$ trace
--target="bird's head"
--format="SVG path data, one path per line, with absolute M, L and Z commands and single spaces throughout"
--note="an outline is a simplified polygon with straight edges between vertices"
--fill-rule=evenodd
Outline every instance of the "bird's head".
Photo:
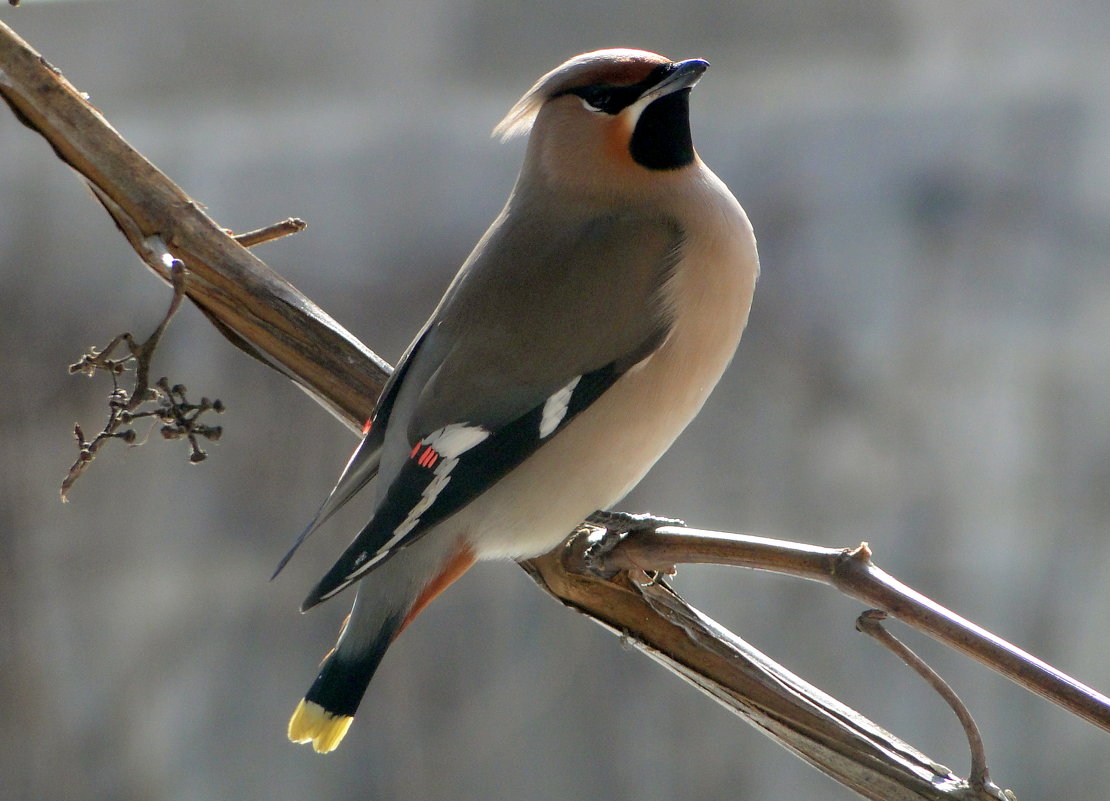
M 675 62 L 657 54 L 638 50 L 612 49 L 587 53 L 574 57 L 542 77 L 514 106 L 492 133 L 505 139 L 529 133 L 524 175 L 586 190 L 608 191 L 618 186 L 635 191 L 638 185 L 664 174 L 677 172 L 698 162 L 690 137 L 688 97 L 691 89 L 709 65 L 701 58 Z

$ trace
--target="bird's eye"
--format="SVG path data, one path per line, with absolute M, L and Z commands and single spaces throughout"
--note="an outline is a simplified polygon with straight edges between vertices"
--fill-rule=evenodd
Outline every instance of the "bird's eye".
M 610 115 L 618 115 L 627 107 L 636 101 L 644 93 L 644 87 L 638 84 L 628 86 L 600 84 L 566 90 L 558 94 L 573 94 L 579 98 L 585 109 L 593 113 L 604 113 Z
M 590 87 L 580 91 L 578 94 L 585 108 L 589 111 L 596 113 L 612 113 L 613 95 L 607 88 L 595 87 Z

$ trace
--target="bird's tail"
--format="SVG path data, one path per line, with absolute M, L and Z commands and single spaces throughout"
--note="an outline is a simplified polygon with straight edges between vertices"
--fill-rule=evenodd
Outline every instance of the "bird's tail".
M 317 753 L 326 753 L 335 749 L 346 734 L 369 683 L 387 649 L 402 628 L 403 618 L 397 614 L 386 618 L 371 639 L 358 649 L 344 648 L 344 640 L 352 620 L 359 611 L 357 603 L 344 625 L 339 643 L 324 659 L 317 677 L 304 697 L 297 706 L 289 722 L 288 738 L 295 743 L 311 743 Z
M 469 547 L 457 542 L 441 548 L 433 541 L 418 543 L 374 570 L 373 574 L 361 582 L 355 604 L 342 629 L 336 646 L 325 658 L 314 682 L 293 713 L 288 726 L 288 739 L 298 743 L 311 743 L 316 752 L 326 753 L 335 749 L 347 732 L 369 683 L 389 646 L 426 605 L 467 570 L 475 562 L 475 554 Z

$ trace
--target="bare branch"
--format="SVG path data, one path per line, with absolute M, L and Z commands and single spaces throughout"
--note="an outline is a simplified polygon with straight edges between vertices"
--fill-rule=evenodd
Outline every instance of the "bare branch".
M 589 564 L 578 567 L 595 571 L 636 570 L 665 570 L 676 564 L 711 563 L 753 568 L 826 583 L 867 605 L 883 609 L 910 626 L 974 658 L 1017 683 L 1076 714 L 1106 731 L 1110 731 L 1110 699 L 1044 662 L 960 616 L 895 579 L 870 561 L 871 552 L 866 543 L 853 549 L 826 548 L 747 535 L 673 527 L 638 530 L 633 535 L 612 540 L 607 548 L 592 550 Z
M 566 605 L 590 617 L 810 763 L 863 797 L 883 801 L 955 799 L 973 800 L 969 783 L 853 710 L 803 680 L 686 603 L 670 587 L 640 571 L 622 571 L 610 578 L 598 576 L 588 566 L 610 535 L 594 527 L 582 527 L 559 549 L 522 564 L 537 583 Z M 640 531 L 625 538 L 636 539 Z
M 162 257 L 167 251 L 185 263 L 191 274 L 187 295 L 224 334 L 247 352 L 294 380 L 356 431 L 367 418 L 389 372 L 388 365 L 360 343 L 318 307 L 239 244 L 203 212 L 202 207 L 131 147 L 74 87 L 8 27 L 0 23 L 0 94 L 20 120 L 44 137 L 62 160 L 82 174 L 132 246 L 148 266 L 168 281 L 170 276 Z M 150 248 L 149 242 L 164 242 L 164 247 Z

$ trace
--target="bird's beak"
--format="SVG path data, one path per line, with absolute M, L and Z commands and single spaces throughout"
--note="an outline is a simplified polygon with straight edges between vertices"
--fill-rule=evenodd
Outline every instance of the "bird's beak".
M 709 67 L 709 62 L 703 59 L 690 59 L 671 64 L 661 81 L 641 95 L 640 101 L 646 100 L 650 101 L 681 90 L 693 87 Z

